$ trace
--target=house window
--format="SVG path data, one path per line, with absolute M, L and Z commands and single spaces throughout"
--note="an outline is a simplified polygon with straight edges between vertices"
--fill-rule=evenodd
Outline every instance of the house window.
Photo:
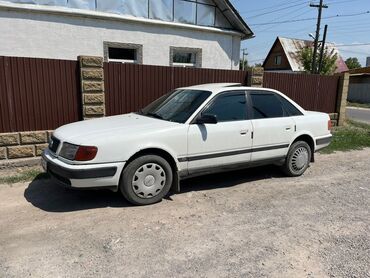
M 196 2 L 187 1 L 181 0 L 175 0 L 174 5 L 174 21 L 177 22 L 195 24 L 196 22 Z
M 276 57 L 275 55 L 275 65 L 281 65 L 282 61 L 282 56 L 281 55 L 277 55 Z
M 109 56 L 109 60 L 123 60 L 123 61 L 135 63 L 137 60 L 137 51 L 136 49 L 120 48 L 109 47 L 108 52 Z
M 142 45 L 133 44 L 119 43 L 108 42 L 104 42 L 104 51 L 105 61 L 115 62 L 128 63 L 133 63 L 142 64 Z
M 201 67 L 202 51 L 201 49 L 193 48 L 192 48 L 171 47 L 170 50 L 170 64 L 171 66 L 184 67 Z

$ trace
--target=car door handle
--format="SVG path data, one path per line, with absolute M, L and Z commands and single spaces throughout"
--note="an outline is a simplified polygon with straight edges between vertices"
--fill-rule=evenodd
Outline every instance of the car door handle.
M 292 128 L 289 126 L 285 128 L 287 131 L 291 130 Z
M 240 133 L 242 135 L 246 135 L 247 134 L 249 130 L 241 130 Z

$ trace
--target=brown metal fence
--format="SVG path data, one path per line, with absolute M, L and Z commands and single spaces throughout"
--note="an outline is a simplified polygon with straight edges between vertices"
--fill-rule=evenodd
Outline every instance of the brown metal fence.
M 79 65 L 77 61 L 8 57 L 0 57 L 0 133 L 9 132 L 41 130 L 54 129 L 59 126 L 82 119 L 82 114 L 79 74 Z M 180 87 L 206 83 L 229 82 L 246 84 L 248 79 L 248 72 L 240 71 L 168 67 L 114 63 L 104 63 L 106 114 L 111 115 L 121 114 L 136 111 L 171 90 Z M 265 72 L 264 79 L 264 87 L 276 89 L 282 92 L 294 100 L 306 109 L 333 113 L 336 109 L 339 76 L 327 76 Z
M 112 63 L 104 63 L 105 87 L 106 109 L 106 115 L 114 115 L 128 113 L 142 108 L 157 98 L 173 89 L 180 87 L 206 83 L 225 82 L 239 83 L 246 84 L 248 72 L 225 70 L 185 68 L 170 67 L 143 65 Z
M 336 110 L 336 105 L 338 92 L 339 76 L 326 76 L 303 74 L 277 73 L 269 72 L 265 72 L 264 77 L 264 87 L 278 90 L 285 94 L 307 110 L 312 110 L 330 113 L 334 113 Z
M 79 84 L 79 66 L 77 61 L 72 61 L 28 58 L 12 57 L 0 57 L 0 133 L 9 132 L 43 130 L 54 129 L 59 126 L 68 123 L 81 120 L 81 98 Z

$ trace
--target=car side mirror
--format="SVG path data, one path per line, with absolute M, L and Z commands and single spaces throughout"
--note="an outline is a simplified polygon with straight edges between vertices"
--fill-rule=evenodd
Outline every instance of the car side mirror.
M 203 114 L 196 120 L 196 124 L 217 124 L 218 120 L 217 122 L 217 117 L 215 115 L 209 114 Z

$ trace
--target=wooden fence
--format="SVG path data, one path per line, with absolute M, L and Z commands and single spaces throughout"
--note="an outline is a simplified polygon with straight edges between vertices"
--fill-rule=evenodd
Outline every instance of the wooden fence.
M 77 61 L 71 61 L 44 59 L 9 57 L 0 57 L 0 133 L 11 132 L 41 130 L 49 130 L 54 129 L 64 124 L 80 120 L 81 118 L 81 98 L 79 82 L 79 67 Z
M 142 65 L 115 63 L 104 63 L 105 88 L 106 110 L 106 115 L 114 115 L 132 112 L 142 108 L 154 100 L 173 89 L 181 87 L 207 83 L 226 82 L 246 84 L 248 75 L 248 72 L 227 70 L 187 68 L 170 67 Z
M 312 110 L 330 113 L 336 113 L 336 108 L 338 92 L 339 76 L 326 76 L 303 74 L 283 73 L 269 72 L 265 72 L 264 77 L 264 87 L 278 90 L 285 94 L 307 110 Z

